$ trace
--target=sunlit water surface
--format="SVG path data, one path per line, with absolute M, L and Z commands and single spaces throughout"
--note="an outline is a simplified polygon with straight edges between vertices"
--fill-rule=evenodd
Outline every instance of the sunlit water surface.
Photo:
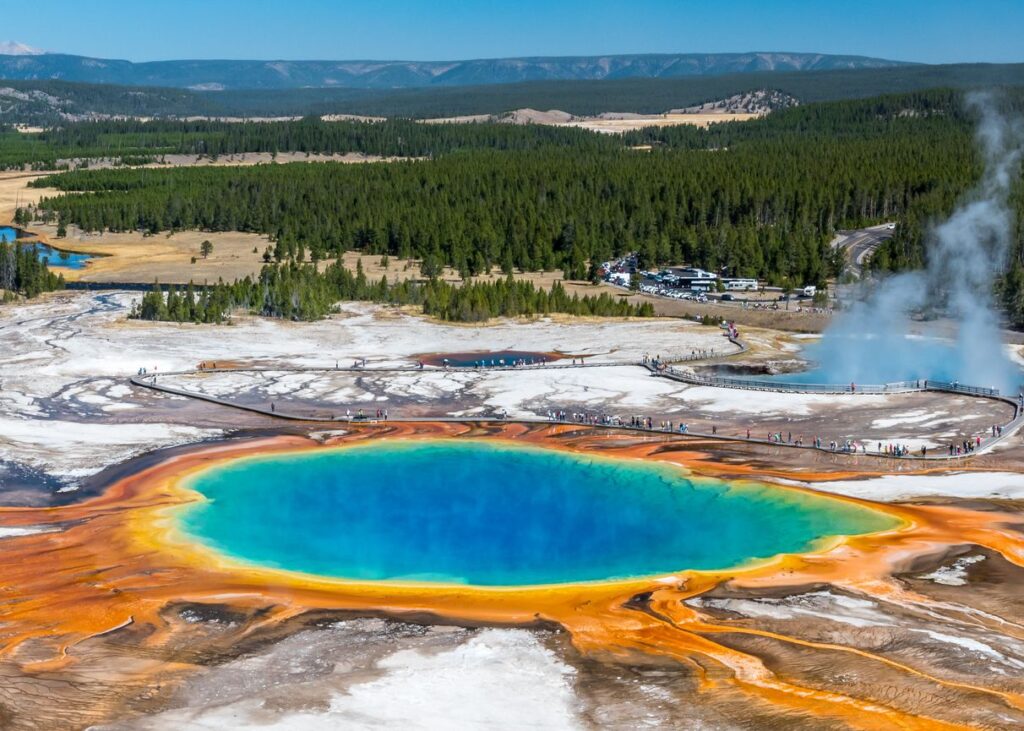
M 76 270 L 84 268 L 87 262 L 95 256 L 84 253 L 78 253 L 56 249 L 48 245 L 40 243 L 25 243 L 33 248 L 37 259 L 46 263 L 51 267 Z M 19 237 L 19 231 L 12 227 L 2 226 L 0 230 L 0 243 L 14 243 Z
M 190 537 L 243 562 L 333 577 L 367 580 L 411 580 L 491 586 L 567 583 L 663 574 L 685 569 L 718 569 L 781 553 L 807 551 L 828 536 L 865 533 L 891 528 L 897 523 L 891 516 L 838 500 L 750 483 L 737 484 L 687 476 L 675 468 L 633 460 L 599 458 L 546 449 L 476 441 L 387 442 L 242 459 L 197 474 L 188 485 L 208 499 L 187 506 L 179 522 Z
M 953 341 L 939 338 L 895 335 L 883 338 L 867 337 L 856 339 L 846 336 L 827 336 L 819 342 L 809 344 L 801 355 L 812 364 L 805 370 L 772 376 L 772 380 L 803 384 L 883 384 L 905 381 L 928 380 L 959 383 L 974 386 L 997 388 L 1010 395 L 1024 382 L 1024 371 L 1005 354 L 978 362 L 978 354 L 957 346 Z
M 549 362 L 560 358 L 556 355 L 540 352 L 513 350 L 504 350 L 500 351 L 476 351 L 443 353 L 433 354 L 425 357 L 421 360 L 428 365 L 462 368 L 495 367 L 518 365 L 530 365 Z
M 90 254 L 73 252 L 57 249 L 44 244 L 35 244 L 34 247 L 38 259 L 45 262 L 48 266 L 53 268 L 77 270 L 85 267 L 87 262 L 95 257 Z

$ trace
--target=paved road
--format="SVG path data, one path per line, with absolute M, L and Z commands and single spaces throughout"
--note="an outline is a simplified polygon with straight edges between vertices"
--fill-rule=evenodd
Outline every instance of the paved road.
M 832 247 L 841 249 L 845 251 L 853 274 L 860 278 L 865 262 L 881 244 L 894 236 L 894 230 L 888 227 L 894 224 L 887 223 L 867 228 L 848 231 L 838 232 L 836 237 L 831 242 Z

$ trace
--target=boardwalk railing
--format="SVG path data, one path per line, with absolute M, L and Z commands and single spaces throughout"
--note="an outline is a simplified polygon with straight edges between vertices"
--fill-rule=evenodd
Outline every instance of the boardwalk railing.
M 904 460 L 959 460 L 979 455 L 1017 431 L 1024 422 L 1024 410 L 1020 400 L 1001 396 L 996 389 L 969 386 L 953 383 L 921 380 L 900 382 L 875 386 L 856 386 L 856 393 L 906 393 L 916 391 L 942 391 L 994 399 L 1011 404 L 1014 408 L 1014 415 L 1011 421 L 1003 426 L 998 435 L 984 438 L 978 449 L 964 454 L 944 454 L 939 449 L 926 455 L 908 454 L 899 457 L 875 452 L 851 452 L 819 446 L 724 434 L 713 430 L 711 434 L 690 430 L 676 431 L 626 424 L 618 416 L 594 421 L 496 416 L 457 417 L 441 416 L 384 418 L 383 421 L 408 422 L 435 421 L 458 422 L 508 422 L 573 424 L 683 437 L 709 438 L 721 441 L 742 442 L 788 448 L 810 449 L 839 455 L 883 457 Z M 364 368 L 301 368 L 206 369 L 136 375 L 129 380 L 133 385 L 281 419 L 311 422 L 352 423 L 377 423 L 382 419 L 368 416 L 343 417 L 332 413 L 291 412 L 286 409 L 278 410 L 272 405 L 244 404 L 210 394 L 158 382 L 158 377 L 219 373 L 290 371 L 313 372 L 391 372 L 422 371 L 419 367 Z M 641 365 L 657 376 L 667 377 L 687 383 L 758 390 L 758 383 L 766 390 L 819 393 L 850 393 L 849 387 L 821 384 L 793 384 L 737 378 L 704 377 L 649 363 L 621 363 L 562 365 L 543 364 L 525 368 L 554 368 L 593 367 L 598 365 L 627 366 Z
M 690 354 L 677 357 L 664 357 L 658 362 L 646 362 L 642 364 L 656 374 L 694 385 L 762 391 L 832 394 L 852 393 L 867 394 L 894 394 L 921 391 L 940 391 L 1002 400 L 1012 403 L 1020 410 L 1021 404 L 1013 399 L 1000 395 L 999 389 L 966 385 L 961 383 L 922 379 L 881 384 L 822 384 L 789 382 L 774 380 L 697 374 L 693 371 L 676 369 L 671 364 L 712 359 L 720 356 L 716 353 L 709 357 L 706 352 L 695 351 Z M 729 334 L 728 339 L 739 350 L 720 355 L 736 355 L 747 351 L 750 347 L 737 336 Z
M 929 381 L 904 381 L 885 384 L 848 384 L 844 385 L 830 384 L 799 383 L 771 380 L 762 380 L 737 377 L 724 377 L 703 375 L 668 367 L 654 371 L 659 375 L 690 384 L 716 387 L 763 391 L 833 394 L 849 393 L 868 394 L 893 394 L 929 390 L 948 390 L 946 389 L 929 389 Z M 998 391 L 991 393 L 992 389 L 975 388 L 976 395 L 998 396 Z
M 731 357 L 742 354 L 748 350 L 749 346 L 738 337 L 723 333 L 731 344 L 737 348 L 736 350 L 726 351 L 719 351 L 716 349 L 693 349 L 690 353 L 675 355 L 661 356 L 659 362 L 668 364 L 709 360 L 713 360 L 726 357 Z M 649 361 L 642 364 L 647 365 Z
M 1000 397 L 1000 391 L 997 389 L 965 385 L 958 382 L 946 382 L 929 380 L 925 382 L 927 390 L 935 390 L 955 393 L 959 393 L 967 395 L 994 398 Z
M 655 374 L 693 385 L 761 391 L 831 394 L 893 394 L 923 391 L 940 391 L 980 397 L 993 398 L 1014 402 L 1009 398 L 1001 396 L 999 389 L 967 385 L 957 382 L 948 382 L 922 379 L 881 384 L 824 384 L 789 382 L 778 380 L 706 375 L 683 369 L 677 369 L 669 364 L 710 359 L 707 355 L 697 353 L 677 358 L 663 358 L 659 361 L 646 362 L 642 364 Z M 739 348 L 739 354 L 746 351 L 749 347 L 737 337 L 730 336 L 728 340 Z M 734 352 L 722 355 L 734 355 L 738 353 Z

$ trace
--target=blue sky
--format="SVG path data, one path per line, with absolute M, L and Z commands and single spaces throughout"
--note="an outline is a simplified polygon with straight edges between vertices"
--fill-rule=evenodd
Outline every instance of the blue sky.
M 586 55 L 612 53 L 705 52 L 776 50 L 855 54 L 934 63 L 973 61 L 1002 62 L 1024 61 L 1024 0 L 704 0 L 505 0 L 390 0 L 33 0 L 29 2 L 1 1 L 0 6 L 0 40 L 12 40 L 53 51 L 138 61 L 187 58 L 448 60 L 526 55 Z

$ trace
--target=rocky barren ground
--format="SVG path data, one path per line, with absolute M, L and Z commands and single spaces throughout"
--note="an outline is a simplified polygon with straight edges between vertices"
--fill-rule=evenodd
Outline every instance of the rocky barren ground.
M 163 374 L 217 361 L 235 371 L 164 377 L 164 382 L 245 403 L 275 402 L 315 412 L 387 408 L 392 415 L 478 417 L 505 410 L 512 417 L 542 417 L 551 409 L 653 417 L 729 434 L 776 431 L 936 445 L 1008 419 L 1007 409 L 992 402 L 934 394 L 847 397 L 760 393 L 683 386 L 623 364 L 649 355 L 728 347 L 719 330 L 677 320 L 504 322 L 486 327 L 449 326 L 374 306 L 349 305 L 326 322 L 302 324 L 243 318 L 221 328 L 126 321 L 132 293 L 56 293 L 32 303 L 0 309 L 0 503 L 6 506 L 64 504 L 101 492 L 112 479 L 165 454 L 202 442 L 282 432 L 318 435 L 330 427 L 280 423 L 264 416 L 132 387 L 127 379 L 141 368 Z M 821 728 L 820 719 L 800 708 L 752 700 L 717 676 L 723 669 L 636 653 L 614 657 L 587 650 L 553 624 L 527 627 L 455 626 L 435 616 L 371 616 L 339 612 L 305 613 L 268 629 L 253 611 L 183 600 L 166 608 L 166 622 L 180 629 L 175 645 L 156 651 L 131 627 L 80 644 L 72 667 L 51 671 L 34 667 L 32 646 L 0 661 L 0 727 L 31 728 L 201 729 L 219 727 L 285 729 L 402 728 Z M 843 692 L 922 718 L 993 728 L 1024 724 L 1024 619 L 1021 615 L 1021 568 L 966 538 L 962 545 L 940 547 L 915 559 L 881 589 L 808 583 L 760 590 L 722 585 L 685 601 L 684 610 L 699 613 L 717 643 L 757 658 L 769 672 L 820 692 Z M 916 466 L 870 457 L 847 457 L 733 443 L 699 443 L 709 460 L 769 479 L 863 498 L 1016 513 L 1024 496 L 1024 452 L 1018 436 L 970 464 Z M 511 349 L 571 354 L 601 367 L 561 370 L 375 372 L 375 368 L 413 366 L 421 353 Z M 798 358 L 799 339 L 752 331 L 750 361 Z M 40 529 L 0 528 L 0 550 Z M 148 674 L 153 662 L 170 668 L 159 687 L 133 681 Z M 364 373 L 330 370 L 365 357 Z M 319 373 L 294 373 L 296 367 L 325 368 Z

